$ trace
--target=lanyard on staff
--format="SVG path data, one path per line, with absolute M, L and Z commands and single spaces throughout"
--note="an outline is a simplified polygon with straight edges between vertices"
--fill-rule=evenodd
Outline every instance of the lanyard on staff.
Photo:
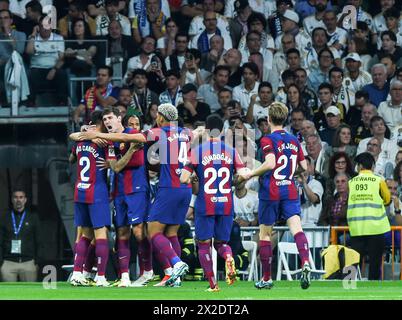
M 15 236 L 17 237 L 22 227 L 22 225 L 26 215 L 26 211 L 24 211 L 19 224 L 18 228 L 17 230 L 16 223 L 15 214 L 13 210 L 11 214 L 12 215 L 12 219 L 14 232 Z

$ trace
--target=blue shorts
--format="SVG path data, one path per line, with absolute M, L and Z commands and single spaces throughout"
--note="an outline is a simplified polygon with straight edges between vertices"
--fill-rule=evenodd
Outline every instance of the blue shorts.
M 149 206 L 149 194 L 146 192 L 137 192 L 127 195 L 121 195 L 116 197 L 114 201 L 115 213 L 113 218 L 113 222 L 116 228 L 124 226 L 139 224 L 145 221 L 147 217 Z
M 74 205 L 75 214 L 74 217 L 76 227 L 80 226 L 83 227 L 100 228 L 111 225 L 111 216 L 109 204 L 108 202 L 103 202 L 90 204 L 84 203 L 75 202 Z
M 212 216 L 207 216 L 195 214 L 194 222 L 195 224 L 195 231 L 196 239 L 201 241 L 208 240 L 213 238 L 217 240 L 225 241 L 229 241 L 234 218 L 233 215 L 226 216 L 222 215 Z
M 275 224 L 278 220 L 287 220 L 295 215 L 300 215 L 301 211 L 300 202 L 297 198 L 297 200 L 260 200 L 259 203 L 258 214 L 259 220 L 259 224 L 262 224 L 270 226 Z
M 158 189 L 155 200 L 151 205 L 148 222 L 156 221 L 168 225 L 179 225 L 184 224 L 186 216 L 189 206 L 191 198 L 192 192 L 192 188 L 162 188 L 164 187 Z

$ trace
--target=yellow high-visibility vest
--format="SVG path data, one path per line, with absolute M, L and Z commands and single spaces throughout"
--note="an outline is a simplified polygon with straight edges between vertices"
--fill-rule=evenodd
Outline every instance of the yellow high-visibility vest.
M 390 231 L 390 225 L 385 211 L 384 200 L 388 203 L 388 199 L 383 199 L 380 194 L 381 189 L 385 183 L 384 179 L 374 174 L 368 170 L 362 170 L 358 175 L 349 181 L 349 193 L 347 215 L 348 224 L 351 236 L 355 236 L 376 235 L 385 233 Z M 386 192 L 390 193 L 387 188 Z

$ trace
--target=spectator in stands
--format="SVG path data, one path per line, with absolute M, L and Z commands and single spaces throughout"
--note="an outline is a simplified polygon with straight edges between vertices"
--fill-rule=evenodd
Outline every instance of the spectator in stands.
M 174 49 L 169 54 L 170 48 L 169 44 L 166 49 L 161 49 L 162 55 L 164 55 L 166 55 L 165 61 L 165 65 L 167 70 L 172 70 L 170 69 L 176 70 L 180 72 L 182 68 L 185 61 L 185 55 L 187 51 L 189 42 L 189 38 L 187 34 L 181 32 L 176 34 L 174 41 L 175 43 Z M 164 50 L 166 53 L 164 54 Z
M 122 71 L 124 75 L 127 71 L 127 65 L 129 58 L 135 56 L 140 53 L 139 48 L 135 44 L 130 37 L 122 34 L 122 28 L 120 22 L 115 20 L 113 20 L 109 23 L 107 41 L 108 39 L 108 49 L 107 53 L 111 61 L 111 65 L 122 62 Z
M 371 74 L 374 82 L 363 87 L 364 91 L 368 92 L 370 101 L 372 103 L 378 108 L 378 107 L 381 102 L 386 100 L 390 90 L 389 83 L 387 83 L 387 71 L 386 67 L 382 64 L 375 64 L 371 69 Z
M 232 88 L 233 88 L 241 84 L 242 78 L 242 68 L 240 67 L 242 58 L 240 51 L 238 49 L 232 48 L 226 52 L 218 63 L 218 65 L 226 65 L 230 68 L 230 72 L 229 79 L 227 85 Z
M 402 226 L 402 217 L 401 213 L 402 203 L 399 197 L 398 188 L 398 182 L 392 179 L 387 179 L 386 181 L 388 189 L 390 190 L 391 196 L 391 201 L 390 205 L 386 208 L 386 212 L 391 226 Z M 385 235 L 386 241 L 387 246 L 392 246 L 392 240 L 396 244 L 400 243 L 401 232 L 396 232 L 394 240 L 391 231 Z
M 235 215 L 234 220 L 240 227 L 258 226 L 258 206 L 259 202 L 258 195 L 255 191 L 247 189 L 246 186 L 247 182 L 244 181 L 235 183 L 235 190 L 233 199 L 234 201 L 234 211 Z
M 180 80 L 180 73 L 174 70 L 170 70 L 166 72 L 166 88 L 167 90 L 161 93 L 159 97 L 160 104 L 169 103 L 177 107 L 177 106 L 183 102 L 182 94 L 179 80 Z
M 326 159 L 326 168 L 324 172 L 324 176 L 326 179 L 325 189 L 326 193 L 324 197 L 324 202 L 335 195 L 336 187 L 334 181 L 336 175 L 341 174 L 347 174 L 348 177 L 354 177 L 356 174 L 353 167 L 354 166 L 352 161 L 348 154 L 342 151 L 334 153 L 329 159 Z
M 323 203 L 323 209 L 318 222 L 318 225 L 327 226 L 347 226 L 347 220 L 346 218 L 349 192 L 348 191 L 348 182 L 350 178 L 346 173 L 337 173 L 334 179 L 335 192 L 332 196 L 328 196 Z
M 386 101 L 381 102 L 378 108 L 378 115 L 382 117 L 388 127 L 391 131 L 391 140 L 395 135 L 395 138 L 398 134 L 397 130 L 402 124 L 402 81 L 395 79 L 391 81 L 390 88 L 390 93 L 391 99 Z
M 311 35 L 313 30 L 318 27 L 320 27 L 325 28 L 326 26 L 323 20 L 327 5 L 329 1 L 327 0 L 316 0 L 314 4 L 315 10 L 314 14 L 312 14 L 308 16 L 303 19 L 303 29 L 310 35 Z M 336 27 L 336 16 L 334 16 L 334 20 L 335 20 L 334 24 Z
M 83 19 L 88 25 L 91 35 L 94 36 L 96 35 L 96 21 L 86 13 L 82 3 L 78 0 L 74 0 L 69 3 L 68 8 L 68 14 L 58 20 L 57 28 L 62 36 L 66 39 L 70 37 L 74 34 L 73 22 L 78 19 Z
M 62 37 L 45 28 L 43 23 L 44 16 L 41 17 L 39 26 L 35 27 L 33 32 L 28 38 L 29 40 L 26 47 L 26 53 L 31 56 L 30 70 L 29 75 L 30 92 L 29 105 L 34 107 L 36 104 L 36 95 L 41 91 L 48 91 L 49 88 L 54 88 L 58 106 L 59 105 L 66 106 L 67 104 L 68 89 L 67 84 L 67 73 L 61 68 L 64 63 L 64 57 L 65 45 Z
M 162 56 L 165 58 L 171 55 L 175 51 L 176 45 L 176 37 L 179 32 L 179 29 L 177 24 L 176 21 L 171 18 L 168 18 L 165 22 L 165 30 L 164 36 L 158 39 L 157 40 L 157 50 L 160 50 Z M 185 33 L 186 37 L 187 39 L 187 33 L 186 35 Z M 169 68 L 166 69 L 169 70 Z
M 356 155 L 357 147 L 353 145 L 350 126 L 346 124 L 340 124 L 335 133 L 333 137 L 333 141 L 331 144 L 331 146 L 326 149 L 326 158 L 328 159 L 334 154 L 340 152 L 344 152 L 350 157 L 348 158 L 354 159 L 355 155 Z
M 295 84 L 290 84 L 287 89 L 287 104 L 286 104 L 290 112 L 296 109 L 300 111 L 304 114 L 304 118 L 308 119 L 312 119 L 313 117 L 313 110 L 310 109 L 305 105 L 300 92 L 299 87 Z
M 311 110 L 315 113 L 318 109 L 318 102 L 316 93 L 310 89 L 307 85 L 307 72 L 304 68 L 299 68 L 294 71 L 295 77 L 295 83 L 299 88 L 304 104 L 305 105 Z
M 358 53 L 349 53 L 345 58 L 345 64 L 346 68 L 345 77 L 345 84 L 348 89 L 355 93 L 360 90 L 365 86 L 372 83 L 372 78 L 371 74 L 366 71 L 361 70 L 362 62 L 361 58 Z
M 129 87 L 125 86 L 123 86 L 119 91 L 118 100 L 116 104 L 116 105 L 123 106 L 125 107 L 127 112 L 130 113 L 137 112 L 136 110 L 134 101 L 133 96 Z M 123 126 L 125 126 L 124 123 Z
M 105 0 L 106 8 L 106 13 L 96 17 L 96 35 L 100 36 L 100 35 L 104 36 L 108 35 L 108 29 L 110 21 L 115 20 L 119 22 L 122 28 L 122 34 L 127 36 L 131 36 L 131 25 L 129 19 L 125 16 L 119 13 L 119 0 Z
M 207 117 L 211 114 L 210 108 L 207 104 L 197 100 L 197 87 L 193 84 L 187 84 L 181 89 L 183 100 L 183 102 L 177 106 L 179 117 L 182 118 L 184 125 L 191 128 L 195 122 L 200 121 L 205 122 Z
M 236 14 L 233 19 L 229 19 L 229 33 L 231 37 L 233 46 L 234 48 L 238 48 L 239 46 L 240 39 L 246 35 L 249 29 L 248 20 L 251 14 L 252 14 L 252 10 L 247 0 L 236 0 L 234 3 L 234 7 Z M 264 23 L 267 20 L 263 19 Z
M 131 80 L 129 83 L 132 88 L 133 98 L 133 104 L 130 109 L 132 108 L 141 114 L 146 114 L 151 105 L 155 104 L 159 105 L 160 101 L 159 100 L 159 96 L 154 92 L 148 88 L 148 75 L 146 71 L 142 69 L 135 69 L 130 76 Z
M 204 13 L 204 20 L 205 30 L 200 33 L 195 35 L 191 41 L 190 48 L 194 48 L 199 49 L 201 53 L 205 53 L 209 52 L 210 48 L 210 41 L 211 37 L 217 34 L 223 37 L 224 41 L 224 49 L 229 50 L 232 46 L 232 42 L 230 37 L 228 33 L 224 30 L 220 30 L 217 24 L 217 14 L 213 11 L 208 11 Z
M 156 120 L 158 113 L 158 105 L 160 104 L 154 104 L 156 103 L 152 104 L 151 104 L 149 108 L 147 110 L 145 115 L 144 126 L 144 131 L 148 130 L 157 126 L 156 121 Z
M 371 138 L 367 144 L 367 148 L 366 152 L 370 153 L 373 157 L 375 161 L 373 172 L 376 174 L 385 178 L 385 174 L 386 168 L 388 165 L 392 166 L 394 165 L 392 163 L 388 164 L 389 162 L 388 158 L 384 158 L 384 154 L 381 154 L 381 146 L 380 142 L 377 138 L 373 137 L 374 138 Z
M 339 54 L 342 55 L 346 47 L 348 36 L 347 31 L 337 26 L 337 19 L 335 11 L 325 11 L 323 17 L 323 21 L 328 34 L 331 40 L 328 42 L 328 46 L 337 49 Z M 327 2 L 330 3 L 330 1 Z
M 74 122 L 78 124 L 80 118 L 84 113 L 84 123 L 88 123 L 91 113 L 96 110 L 102 110 L 106 107 L 115 104 L 118 100 L 118 88 L 113 86 L 111 82 L 113 75 L 113 71 L 111 67 L 107 66 L 100 66 L 97 70 L 96 82 L 95 85 L 88 89 L 85 94 L 79 105 L 75 110 L 73 116 Z
M 243 72 L 243 82 L 241 85 L 237 86 L 233 89 L 233 99 L 239 101 L 242 109 L 246 112 L 251 100 L 251 96 L 258 93 L 259 82 L 257 80 L 259 76 L 259 72 L 258 67 L 254 62 L 248 62 L 243 64 L 242 68 Z
M 357 12 L 356 14 L 357 16 L 357 22 L 365 22 L 370 30 L 372 27 L 372 16 L 361 8 L 363 0 L 348 0 L 346 3 L 355 7 Z M 338 24 L 342 25 L 343 21 L 347 15 L 348 14 L 345 14 L 339 13 L 337 17 L 338 19 Z M 348 27 L 349 28 L 344 28 L 348 31 L 353 28 L 352 27 L 349 22 Z
M 391 83 L 392 78 L 396 77 L 395 76 L 397 67 L 396 66 L 396 62 L 393 56 L 389 54 L 383 54 L 385 55 L 381 57 L 380 62 L 380 63 L 385 65 L 387 69 L 387 82 Z
M 393 162 L 395 158 L 397 151 L 396 142 L 390 140 L 385 137 L 386 131 L 386 126 L 385 122 L 383 118 L 379 116 L 373 116 L 370 121 L 370 129 L 373 137 L 377 138 L 380 141 L 382 153 L 381 158 L 387 159 L 388 161 Z M 361 140 L 358 146 L 357 151 L 357 155 L 367 150 L 367 145 L 371 138 L 368 138 Z
M 334 139 L 335 134 L 339 127 L 341 123 L 340 113 L 339 109 L 335 106 L 331 106 L 326 109 L 325 114 L 326 125 L 328 126 L 319 132 L 322 141 L 327 142 L 328 145 L 331 146 L 333 145 Z
M 396 63 L 399 68 L 402 67 L 402 49 L 401 47 L 397 45 L 398 40 L 394 32 L 389 30 L 388 30 L 381 32 L 381 39 L 382 43 L 381 48 L 376 54 L 370 62 L 371 66 L 379 63 L 381 59 L 385 54 L 389 54 L 393 57 L 396 62 Z
M 218 93 L 218 100 L 220 107 L 221 108 L 214 112 L 214 114 L 217 114 L 223 119 L 224 123 L 228 121 L 230 117 L 228 106 L 229 103 L 232 99 L 232 92 L 231 90 L 227 88 L 222 88 Z
M 340 103 L 345 106 L 347 113 L 351 107 L 355 104 L 355 95 L 348 87 L 343 84 L 344 77 L 344 73 L 342 68 L 336 67 L 332 67 L 329 72 L 329 79 L 330 83 L 333 87 L 334 91 L 333 103 L 338 104 L 336 103 Z
M 303 121 L 306 120 L 305 114 L 303 110 L 295 108 L 291 110 L 290 115 L 290 123 L 285 128 L 286 131 L 292 134 L 298 138 L 299 142 L 303 141 L 302 140 L 301 132 L 302 126 Z
M 217 64 L 222 57 L 226 50 L 224 48 L 223 38 L 219 35 L 214 35 L 214 36 L 210 38 L 210 49 L 208 53 L 206 53 L 202 54 L 201 63 L 200 67 L 205 70 L 209 72 L 213 72 L 214 69 Z
M 189 49 L 185 54 L 185 59 L 181 69 L 181 78 L 180 82 L 183 87 L 184 84 L 191 83 L 195 84 L 197 87 L 201 87 L 205 82 L 206 77 L 207 79 L 207 73 L 210 73 L 205 71 L 200 68 L 201 58 L 201 52 L 197 49 Z
M 317 134 L 317 131 L 313 122 L 309 120 L 304 120 L 302 123 L 300 132 L 301 134 L 302 140 L 301 144 L 303 151 L 304 155 L 307 155 L 306 144 L 306 138 L 311 135 Z M 321 140 L 322 148 L 325 150 L 328 146 L 329 145 L 325 142 L 322 142 Z
M 266 118 L 268 115 L 268 111 L 269 105 L 273 102 L 273 98 L 272 85 L 268 82 L 261 82 L 258 88 L 258 95 L 254 95 L 251 97 L 246 116 L 246 121 L 255 127 L 258 119 L 261 118 Z
M 168 1 L 166 0 L 159 1 L 155 0 L 131 0 L 129 6 L 129 17 L 132 22 L 132 31 L 135 42 L 138 44 L 142 43 L 142 39 L 147 36 L 153 35 L 157 39 L 161 38 L 164 34 L 165 23 L 167 19 L 171 17 L 171 15 Z
M 350 105 L 350 107 L 348 110 L 345 121 L 347 123 L 351 126 L 353 130 L 358 127 L 361 121 L 362 115 L 362 110 L 364 105 L 369 102 L 369 97 L 367 92 L 360 90 L 358 91 L 357 91 L 355 95 L 352 93 L 354 96 L 354 104 Z
M 87 11 L 91 17 L 96 18 L 97 16 L 106 14 L 105 1 L 106 0 L 90 0 L 86 2 L 87 4 Z M 122 0 L 118 0 L 118 12 L 119 12 L 125 9 L 126 5 L 126 1 Z
M 318 52 L 318 59 L 319 63 L 317 68 L 312 69 L 311 73 L 309 74 L 307 84 L 313 91 L 317 91 L 320 85 L 325 82 L 329 83 L 329 70 L 333 67 L 334 63 L 334 57 L 331 50 L 327 48 L 325 48 Z
M 39 240 L 40 228 L 39 220 L 36 213 L 26 207 L 27 201 L 26 192 L 22 189 L 18 188 L 13 191 L 11 200 L 12 204 L 12 208 L 1 216 L 0 223 L 0 261 L 1 267 L 0 271 L 3 282 L 32 282 L 37 281 Z
M 152 36 L 147 36 L 142 39 L 141 46 L 141 52 L 140 54 L 129 59 L 127 65 L 127 72 L 124 78 L 127 79 L 127 73 L 139 68 L 142 69 L 149 71 L 151 67 L 151 61 L 155 54 L 155 40 Z
M 301 57 L 300 52 L 299 50 L 295 48 L 292 48 L 286 51 L 286 60 L 288 67 L 288 69 L 294 72 L 298 69 L 301 68 Z
M 375 38 L 379 38 L 378 37 L 383 31 L 387 30 L 386 20 L 384 15 L 387 10 L 395 6 L 395 0 L 381 0 L 380 2 L 381 8 L 381 12 L 376 15 L 373 19 L 373 27 L 372 27 Z
M 371 130 L 370 127 L 370 121 L 373 117 L 377 115 L 377 109 L 374 105 L 370 103 L 366 103 L 362 108 L 361 117 L 361 119 L 357 127 L 355 127 L 352 133 L 354 144 L 359 145 L 360 141 L 364 139 L 372 136 Z M 366 92 L 365 93 L 368 95 Z
M 324 174 L 324 168 L 325 162 L 324 164 L 325 156 L 324 158 L 325 151 L 322 146 L 320 136 L 316 133 L 311 135 L 310 135 L 305 138 L 307 154 L 311 157 L 314 162 L 315 170 L 317 172 L 320 174 Z
M 23 18 L 15 21 L 17 25 L 16 29 L 25 33 L 27 37 L 33 33 L 36 26 L 39 25 L 42 15 L 43 15 L 42 10 L 42 4 L 38 1 L 31 1 L 25 4 L 26 15 L 22 12 L 18 13 L 13 10 L 10 4 L 10 11 L 14 13 L 16 16 L 14 19 L 18 17 Z M 14 4 L 19 3 L 14 1 L 13 1 Z
M 292 34 L 288 33 L 286 33 L 286 34 L 282 36 L 281 42 L 282 46 L 282 50 L 277 50 L 273 58 L 273 72 L 277 75 L 281 75 L 283 71 L 287 69 L 289 66 L 287 58 L 287 53 L 293 51 L 289 51 L 296 49 L 296 45 L 295 38 Z M 291 69 L 293 70 L 291 71 L 297 71 L 295 70 Z M 299 51 L 299 55 L 300 57 L 300 53 Z
M 230 72 L 230 68 L 222 65 L 223 66 L 217 66 L 214 71 L 213 82 L 212 84 L 204 84 L 199 87 L 198 92 L 198 97 L 204 101 L 204 102 L 210 106 L 211 112 L 215 112 L 220 109 L 220 105 L 218 99 L 218 94 L 222 88 L 226 88 L 231 89 L 227 84 Z
M 287 104 L 287 89 L 288 89 L 290 85 L 295 84 L 295 73 L 287 68 L 281 75 L 282 84 L 281 85 L 275 95 L 275 101 L 281 102 L 285 104 Z
M 72 23 L 72 27 L 73 33 L 69 40 L 73 40 L 66 43 L 66 50 L 64 54 L 65 58 L 65 67 L 69 68 L 70 72 L 76 76 L 81 77 L 87 77 L 91 75 L 94 64 L 94 57 L 97 53 L 97 49 L 96 45 L 92 42 L 88 42 L 85 40 L 91 40 L 92 38 L 88 25 L 85 20 L 80 18 L 76 20 Z
M 275 39 L 283 33 L 288 32 L 283 29 L 283 27 L 282 20 L 285 13 L 288 9 L 292 9 L 293 7 L 293 2 L 290 0 L 277 0 L 276 3 L 276 9 L 277 9 L 268 19 L 268 25 L 272 35 Z

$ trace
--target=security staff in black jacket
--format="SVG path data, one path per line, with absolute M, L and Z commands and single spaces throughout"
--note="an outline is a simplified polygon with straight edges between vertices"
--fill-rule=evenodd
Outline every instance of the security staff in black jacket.
M 15 282 L 19 281 L 26 282 L 32 282 L 37 281 L 38 268 L 36 264 L 37 258 L 39 231 L 39 221 L 37 215 L 31 212 L 25 207 L 27 200 L 25 191 L 18 189 L 13 192 L 12 197 L 12 209 L 2 214 L 0 218 L 0 262 L 1 266 L 0 270 L 2 281 L 7 282 Z

